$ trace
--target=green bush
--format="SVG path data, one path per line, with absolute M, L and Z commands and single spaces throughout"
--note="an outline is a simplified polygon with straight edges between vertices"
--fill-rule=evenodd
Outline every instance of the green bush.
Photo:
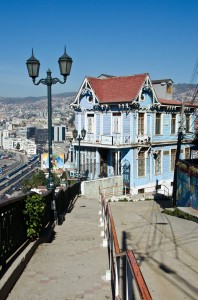
M 42 228 L 42 221 L 45 211 L 45 202 L 44 204 L 43 199 L 40 195 L 36 194 L 35 195 L 29 196 L 25 199 L 25 208 L 23 212 L 25 216 L 25 220 L 27 227 L 27 237 L 31 239 L 37 238 Z

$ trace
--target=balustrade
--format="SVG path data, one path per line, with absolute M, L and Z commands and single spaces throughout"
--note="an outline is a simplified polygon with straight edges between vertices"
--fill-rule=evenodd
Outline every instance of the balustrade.
M 12 255 L 17 253 L 21 246 L 26 242 L 28 242 L 27 233 L 27 229 L 24 216 L 23 211 L 25 207 L 25 201 L 27 194 L 17 198 L 13 198 L 1 203 L 0 204 L 0 265 L 1 269 L 5 267 L 7 262 Z M 75 199 L 79 193 L 79 187 L 80 183 L 77 183 L 72 186 L 67 188 L 66 190 L 62 190 L 55 196 L 57 216 L 58 220 L 61 219 L 64 214 L 72 208 L 74 203 Z M 42 195 L 43 200 L 45 203 L 45 212 L 44 216 L 42 220 L 42 224 L 43 228 L 47 226 L 51 220 L 53 222 L 53 216 L 51 208 L 51 205 L 53 193 L 51 190 Z M 36 193 L 31 193 L 29 195 L 32 195 Z

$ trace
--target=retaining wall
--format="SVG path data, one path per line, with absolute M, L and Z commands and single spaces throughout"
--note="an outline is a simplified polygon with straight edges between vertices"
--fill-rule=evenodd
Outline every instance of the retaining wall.
M 81 184 L 81 194 L 89 198 L 91 198 L 94 196 L 99 197 L 99 186 L 101 190 L 102 189 L 103 194 L 107 196 L 107 198 L 109 194 L 110 196 L 117 195 L 122 195 L 123 191 L 123 177 L 121 176 L 116 176 L 112 177 L 104 178 L 88 181 L 83 181 Z

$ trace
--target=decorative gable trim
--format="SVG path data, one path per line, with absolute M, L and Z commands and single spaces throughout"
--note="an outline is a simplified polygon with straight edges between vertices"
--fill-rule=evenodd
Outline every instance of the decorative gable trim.
M 90 101 L 94 102 L 93 103 L 93 105 L 98 105 L 99 102 L 94 92 L 89 83 L 88 78 L 87 80 L 86 76 L 82 83 L 80 88 L 74 101 L 71 105 L 74 109 L 80 109 L 80 100 L 86 95 L 88 95 L 90 97 Z
M 140 103 L 140 101 L 144 101 L 145 95 L 146 94 L 148 94 L 150 97 L 152 101 L 150 108 L 156 108 L 161 106 L 160 102 L 158 100 L 157 96 L 153 87 L 152 82 L 149 75 L 147 74 L 146 78 L 142 87 L 139 92 L 138 97 L 136 100 L 136 102 Z

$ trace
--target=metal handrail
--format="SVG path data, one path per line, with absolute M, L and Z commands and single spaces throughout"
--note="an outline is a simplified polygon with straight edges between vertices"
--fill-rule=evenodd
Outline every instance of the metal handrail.
M 130 269 L 133 274 L 135 278 L 140 296 L 142 300 L 152 300 L 152 298 L 149 291 L 145 281 L 138 264 L 134 254 L 132 250 L 127 250 L 126 253 L 127 258 Z
M 111 275 L 112 286 L 113 294 L 113 299 L 120 299 L 119 286 L 121 276 L 120 275 L 120 258 L 126 255 L 126 261 L 128 266 L 127 270 L 126 279 L 126 285 L 125 287 L 128 300 L 133 299 L 132 282 L 132 278 L 135 278 L 136 285 L 137 285 L 140 297 L 143 300 L 152 300 L 151 296 L 138 264 L 136 259 L 132 250 L 123 249 L 123 252 L 120 251 L 119 243 L 117 237 L 116 229 L 110 205 L 106 200 L 104 195 L 102 193 L 99 187 L 99 192 L 101 199 L 103 220 L 104 222 L 104 231 L 105 237 L 108 241 L 109 259 L 109 264 Z

